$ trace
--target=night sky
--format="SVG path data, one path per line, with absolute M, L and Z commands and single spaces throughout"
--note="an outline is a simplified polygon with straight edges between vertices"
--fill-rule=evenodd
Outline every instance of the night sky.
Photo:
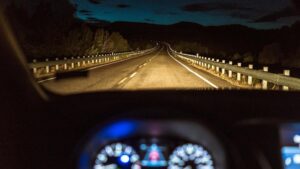
M 262 29 L 279 28 L 285 25 L 290 25 L 300 19 L 300 0 L 69 0 L 76 8 L 75 18 L 76 17 L 84 21 L 107 21 L 111 22 L 118 21 L 141 22 L 167 25 L 177 23 L 182 21 L 198 23 L 207 26 L 212 26 L 234 24 L 239 24 L 255 28 Z M 24 0 L 3 0 L 3 2 L 13 2 L 11 1 L 23 2 L 23 4 L 36 4 L 40 1 L 47 1 L 45 0 L 34 0 L 30 1 Z M 58 6 L 61 0 L 47 0 Z
M 160 24 L 173 24 L 181 21 L 194 22 L 204 25 L 217 25 L 240 24 L 255 28 L 263 29 L 276 28 L 286 25 L 290 25 L 300 19 L 299 6 L 299 0 L 71 0 L 72 3 L 76 4 L 77 8 L 76 16 L 83 20 L 104 20 L 112 22 L 118 21 L 142 22 Z

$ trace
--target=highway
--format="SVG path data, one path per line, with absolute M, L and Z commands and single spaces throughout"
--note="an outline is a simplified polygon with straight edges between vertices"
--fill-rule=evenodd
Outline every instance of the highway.
M 158 51 L 148 55 L 142 56 L 117 63 L 115 63 L 88 69 L 88 76 L 83 76 L 55 79 L 43 82 L 42 85 L 51 91 L 62 94 L 89 92 L 103 90 L 128 89 L 128 90 L 147 89 L 211 89 L 234 88 L 234 86 L 227 82 L 204 71 L 198 69 L 181 60 L 170 55 L 165 46 L 158 50 Z

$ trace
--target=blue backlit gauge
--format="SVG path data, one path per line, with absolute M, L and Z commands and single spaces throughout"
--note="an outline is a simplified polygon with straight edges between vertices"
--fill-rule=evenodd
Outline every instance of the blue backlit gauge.
M 215 169 L 214 167 L 214 163 L 211 155 L 202 146 L 194 144 L 186 144 L 176 148 L 169 158 L 169 164 L 168 169 Z
M 100 151 L 97 155 L 93 167 L 93 169 L 138 169 L 142 168 L 140 166 L 139 157 L 135 151 L 132 147 L 121 143 L 113 143 L 115 144 L 107 145 L 102 149 Z

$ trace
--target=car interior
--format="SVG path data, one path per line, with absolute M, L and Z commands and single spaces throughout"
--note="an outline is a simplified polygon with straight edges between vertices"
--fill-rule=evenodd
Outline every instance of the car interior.
M 229 89 L 220 90 L 207 88 L 129 90 L 104 90 L 63 95 L 49 90 L 37 82 L 27 64 L 26 57 L 19 45 L 14 33 L 4 15 L 0 15 L 0 70 L 1 75 L 0 92 L 1 105 L 0 114 L 0 168 L 7 169 L 68 169 L 157 168 L 187 169 L 191 168 L 204 169 L 295 169 L 300 167 L 300 118 L 299 114 L 300 106 L 299 102 L 300 94 L 298 90 L 282 91 L 275 90 Z

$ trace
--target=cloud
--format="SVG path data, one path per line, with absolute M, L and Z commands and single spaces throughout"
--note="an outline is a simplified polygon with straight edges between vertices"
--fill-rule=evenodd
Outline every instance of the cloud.
M 298 0 L 290 0 L 291 4 L 291 6 L 288 6 L 278 11 L 273 12 L 266 15 L 262 16 L 258 18 L 253 21 L 254 23 L 265 22 L 272 22 L 276 21 L 281 18 L 287 17 L 300 16 L 300 1 Z
M 95 4 L 100 4 L 104 1 L 102 0 L 88 0 L 90 3 Z
M 229 14 L 230 16 L 234 18 L 247 19 L 253 19 L 253 15 L 245 13 L 237 12 L 233 12 Z
M 79 12 L 83 14 L 87 14 L 91 13 L 91 11 L 82 9 L 83 10 L 79 10 Z
M 288 17 L 296 16 L 300 16 L 300 12 L 296 8 L 290 7 L 286 7 L 281 10 L 273 12 L 264 16 L 258 18 L 253 21 L 254 22 L 256 23 L 261 22 L 272 22 L 276 21 L 281 18 Z
M 238 4 L 232 3 L 227 3 L 219 2 L 221 3 L 213 2 L 204 2 L 202 3 L 197 3 L 187 4 L 181 7 L 181 10 L 188 12 L 205 12 L 219 10 L 223 11 L 236 10 L 241 10 L 245 11 L 254 10 L 251 8 L 245 7 Z
M 93 17 L 87 17 L 86 19 L 90 21 L 98 21 L 100 19 Z
M 147 18 L 143 20 L 146 20 L 144 21 L 151 22 L 155 22 L 155 20 Z
M 117 4 L 116 7 L 119 8 L 129 8 L 132 7 L 128 4 Z

